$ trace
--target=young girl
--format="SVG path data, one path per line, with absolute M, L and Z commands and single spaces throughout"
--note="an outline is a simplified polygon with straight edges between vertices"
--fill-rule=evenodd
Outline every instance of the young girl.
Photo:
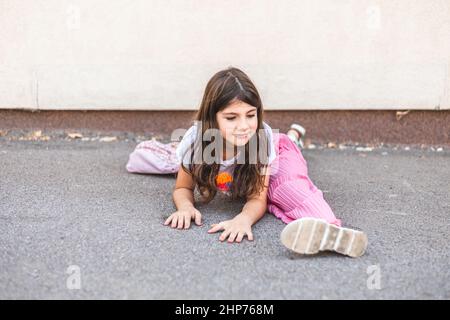
M 194 191 L 197 187 L 204 202 L 209 203 L 219 191 L 235 199 L 245 199 L 245 204 L 241 212 L 232 219 L 213 224 L 207 232 L 212 233 L 222 231 L 219 241 L 241 242 L 246 235 L 249 240 L 253 240 L 252 226 L 268 211 L 287 224 L 281 234 L 281 242 L 289 249 L 300 254 L 313 254 L 321 251 L 330 250 L 353 257 L 362 256 L 367 245 L 367 237 L 362 231 L 341 227 L 341 222 L 324 199 L 321 191 L 316 187 L 308 176 L 307 165 L 299 147 L 302 128 L 294 125 L 287 134 L 274 132 L 268 124 L 263 121 L 263 106 L 257 90 L 252 82 L 244 72 L 236 68 L 231 67 L 215 74 L 209 81 L 206 87 L 200 108 L 196 114 L 194 123 L 184 135 L 176 150 L 179 167 L 173 197 L 177 210 L 166 219 L 164 224 L 173 228 L 188 229 L 193 219 L 196 225 L 202 225 L 202 214 L 194 207 Z M 213 139 L 206 133 L 214 129 L 219 132 L 218 139 Z M 205 161 L 205 154 L 210 156 Z

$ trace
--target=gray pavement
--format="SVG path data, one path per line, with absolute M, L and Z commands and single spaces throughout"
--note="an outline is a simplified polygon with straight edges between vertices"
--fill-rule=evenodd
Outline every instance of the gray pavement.
M 450 299 L 450 153 L 447 149 L 441 152 L 413 149 L 408 151 L 389 148 L 375 149 L 371 152 L 359 152 L 354 149 L 324 149 L 304 150 L 311 178 L 322 191 L 338 217 L 346 224 L 364 229 L 370 238 L 367 252 L 362 258 L 354 259 L 330 253 L 305 257 L 287 252 L 278 239 L 284 224 L 269 213 L 254 226 L 255 241 L 236 244 L 218 242 L 219 234 L 207 234 L 209 225 L 229 218 L 238 213 L 244 203 L 233 203 L 219 195 L 210 205 L 197 207 L 203 214 L 204 226 L 181 231 L 162 226 L 163 219 L 175 210 L 170 196 L 175 180 L 174 176 L 139 175 L 125 172 L 125 164 L 136 143 L 122 140 L 114 142 L 52 140 L 48 141 L 9 141 L 0 139 L 0 299 L 78 299 L 82 298 L 105 299 L 334 299 L 431 299 Z M 81 289 L 70 289 L 77 273 L 79 267 Z

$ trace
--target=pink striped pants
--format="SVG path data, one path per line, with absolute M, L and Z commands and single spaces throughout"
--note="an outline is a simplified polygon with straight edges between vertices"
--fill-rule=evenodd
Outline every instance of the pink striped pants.
M 299 218 L 310 217 L 321 218 L 331 223 L 341 227 L 341 221 L 336 218 L 332 210 L 324 198 L 322 191 L 317 188 L 308 176 L 307 164 L 300 150 L 294 142 L 293 143 L 285 133 L 274 133 L 274 141 L 277 154 L 276 159 L 272 162 L 271 166 L 276 168 L 270 176 L 268 194 L 268 210 L 287 224 Z

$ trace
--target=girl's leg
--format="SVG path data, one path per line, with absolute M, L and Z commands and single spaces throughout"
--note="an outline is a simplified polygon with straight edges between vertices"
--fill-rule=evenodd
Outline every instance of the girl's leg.
M 336 218 L 332 210 L 324 198 L 322 191 L 315 186 L 308 176 L 307 164 L 300 151 L 293 141 L 288 138 L 286 134 L 279 133 L 277 141 L 278 154 L 276 161 L 277 170 L 275 174 L 271 175 L 268 196 L 268 210 L 287 223 L 300 218 L 309 217 L 320 218 L 325 220 L 330 223 L 340 226 L 342 221 Z
M 282 181 L 276 189 L 272 193 L 270 202 L 268 205 L 268 209 L 285 222 L 288 223 L 294 220 L 306 217 L 320 218 L 338 226 L 341 226 L 341 221 L 336 218 L 332 210 L 324 198 L 322 191 L 317 188 L 307 176 L 297 176 Z
M 280 134 L 278 141 L 278 157 L 277 170 L 270 180 L 268 198 L 268 210 L 288 224 L 281 233 L 281 242 L 289 249 L 300 254 L 312 254 L 326 250 L 330 250 L 353 257 L 362 256 L 367 246 L 367 235 L 360 231 L 341 227 L 341 221 L 336 218 L 332 210 L 323 197 L 323 193 L 313 184 L 308 175 L 306 162 L 297 146 L 285 134 Z
M 130 155 L 126 167 L 127 171 L 132 173 L 153 174 L 170 174 L 178 172 L 180 166 L 176 156 L 176 148 L 179 142 L 174 142 L 165 144 L 154 139 L 150 140 L 144 141 L 137 145 L 135 149 Z

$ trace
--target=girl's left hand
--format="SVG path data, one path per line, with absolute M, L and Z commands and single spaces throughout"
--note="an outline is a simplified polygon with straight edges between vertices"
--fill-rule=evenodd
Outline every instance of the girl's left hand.
M 219 238 L 220 241 L 224 241 L 228 236 L 228 242 L 231 243 L 235 241 L 240 243 L 245 235 L 247 235 L 248 240 L 253 241 L 253 235 L 251 229 L 252 224 L 249 218 L 241 213 L 236 216 L 235 218 L 221 222 L 217 224 L 212 224 L 212 228 L 207 233 L 214 233 L 221 230 L 224 230 Z

